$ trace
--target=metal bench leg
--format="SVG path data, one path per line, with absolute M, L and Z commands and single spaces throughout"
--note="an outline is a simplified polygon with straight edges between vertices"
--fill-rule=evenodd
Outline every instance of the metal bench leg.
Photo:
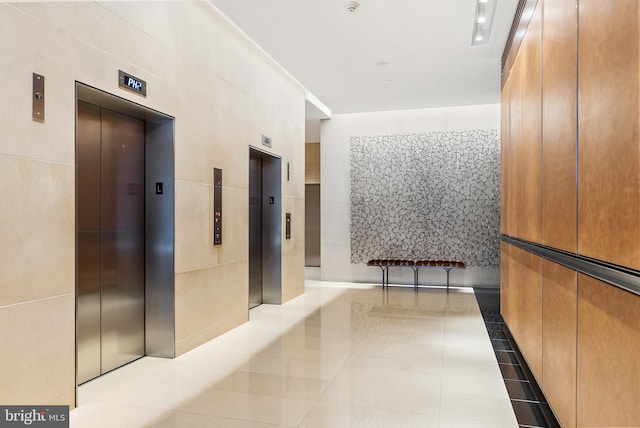
M 418 271 L 419 269 L 415 267 L 412 267 L 412 268 L 414 272 L 414 287 L 416 291 L 418 288 Z
M 383 266 L 377 266 L 381 268 L 382 274 L 382 281 L 381 285 L 384 290 L 385 286 L 385 267 Z
M 450 281 L 450 270 L 451 272 L 452 268 L 444 268 L 446 272 L 447 278 L 446 285 L 447 289 L 447 293 L 449 293 L 449 288 L 450 284 L 449 279 Z

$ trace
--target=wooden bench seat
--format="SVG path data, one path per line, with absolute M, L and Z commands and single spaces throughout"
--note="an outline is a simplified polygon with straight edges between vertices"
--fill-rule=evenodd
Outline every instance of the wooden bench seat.
M 414 286 L 417 290 L 418 284 L 418 272 L 420 268 L 441 268 L 445 270 L 447 277 L 446 287 L 448 293 L 450 282 L 450 271 L 453 269 L 465 269 L 465 262 L 458 260 L 436 259 L 414 259 L 392 258 L 383 258 L 379 259 L 372 259 L 367 262 L 367 266 L 376 266 L 382 269 L 382 288 L 389 285 L 388 277 L 389 267 L 410 267 L 414 273 Z

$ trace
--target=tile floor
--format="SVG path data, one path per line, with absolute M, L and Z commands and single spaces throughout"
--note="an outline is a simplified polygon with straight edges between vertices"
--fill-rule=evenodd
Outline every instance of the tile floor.
M 174 360 L 146 357 L 81 386 L 78 391 L 79 407 L 71 412 L 71 427 L 199 427 L 363 427 L 435 427 L 514 428 L 518 426 L 492 345 L 472 290 L 421 289 L 416 293 L 410 288 L 393 287 L 385 291 L 373 285 L 308 281 L 305 294 L 283 305 L 261 305 L 251 311 L 249 322 Z

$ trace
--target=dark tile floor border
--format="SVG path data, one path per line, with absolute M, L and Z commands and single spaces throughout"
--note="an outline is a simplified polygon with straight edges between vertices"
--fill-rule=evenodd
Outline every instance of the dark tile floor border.
M 500 294 L 499 289 L 491 288 L 474 287 L 474 292 L 493 346 L 496 357 L 520 428 L 561 428 L 550 407 L 518 348 L 509 330 L 500 314 Z

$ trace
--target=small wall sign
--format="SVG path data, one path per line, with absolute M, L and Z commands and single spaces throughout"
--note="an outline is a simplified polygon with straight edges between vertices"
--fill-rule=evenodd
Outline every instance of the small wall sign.
M 262 145 L 269 147 L 273 146 L 272 145 L 271 142 L 271 138 L 267 136 L 263 135 L 262 136 Z
M 119 69 L 119 85 L 120 87 L 136 93 L 146 97 L 146 81 L 145 81 L 134 76 L 126 73 Z

